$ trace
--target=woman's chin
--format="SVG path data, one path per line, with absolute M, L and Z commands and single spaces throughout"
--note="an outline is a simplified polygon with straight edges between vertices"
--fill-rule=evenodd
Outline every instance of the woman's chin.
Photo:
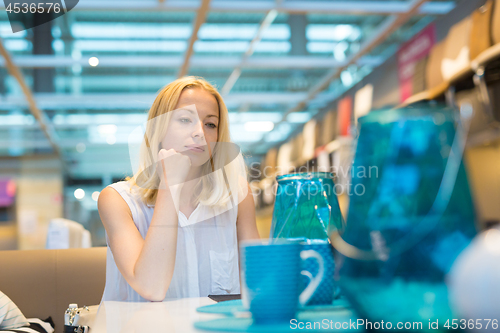
M 192 167 L 199 167 L 203 165 L 209 161 L 209 157 L 208 154 L 204 153 L 192 152 L 186 151 L 185 154 L 190 158 Z

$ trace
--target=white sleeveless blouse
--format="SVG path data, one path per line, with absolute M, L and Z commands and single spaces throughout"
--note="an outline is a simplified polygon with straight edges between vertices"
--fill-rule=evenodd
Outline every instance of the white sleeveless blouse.
M 236 224 L 238 205 L 232 206 L 230 202 L 223 213 L 217 214 L 209 207 L 199 204 L 187 219 L 183 212 L 179 212 L 177 247 L 173 277 L 165 298 L 205 297 L 210 294 L 240 294 L 237 233 L 236 234 Z M 107 251 L 106 282 L 102 301 L 127 301 L 136 302 L 147 301 L 136 292 L 127 282 L 118 269 L 109 245 L 109 240 L 106 233 Z M 135 224 L 142 237 L 146 237 L 153 214 L 154 206 L 146 205 L 131 187 L 128 182 L 123 181 L 108 186 L 116 190 L 122 197 L 129 207 Z

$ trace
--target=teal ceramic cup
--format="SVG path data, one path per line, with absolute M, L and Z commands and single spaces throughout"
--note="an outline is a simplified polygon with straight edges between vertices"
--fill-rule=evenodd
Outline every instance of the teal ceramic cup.
M 323 277 L 324 271 L 324 264 L 322 256 L 316 250 L 302 250 L 302 245 L 300 241 L 272 240 L 268 243 L 256 242 L 241 242 L 242 291 L 243 303 L 251 312 L 255 324 L 261 324 L 281 322 L 286 322 L 294 318 L 299 306 L 304 306 L 312 296 L 318 287 Z M 319 270 L 305 289 L 300 293 L 302 262 L 310 258 L 314 258 L 318 262 Z
M 335 297 L 339 293 L 339 289 L 334 280 L 335 267 L 334 256 L 334 250 L 331 244 L 325 240 L 304 240 L 302 243 L 302 250 L 314 250 L 323 258 L 324 272 L 321 280 L 317 288 L 309 300 L 305 305 L 327 305 L 332 304 Z M 301 279 L 300 290 L 304 290 L 318 273 L 320 268 L 317 261 L 313 257 L 302 261 Z

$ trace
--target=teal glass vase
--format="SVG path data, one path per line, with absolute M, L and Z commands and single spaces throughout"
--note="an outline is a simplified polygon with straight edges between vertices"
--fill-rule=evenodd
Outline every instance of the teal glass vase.
M 373 111 L 358 120 L 360 127 L 352 174 L 352 186 L 358 190 L 350 196 L 348 217 L 343 232 L 332 230 L 330 237 L 332 243 L 341 255 L 337 263 L 340 287 L 360 316 L 372 322 L 389 321 L 394 329 L 398 322 L 420 322 L 423 326 L 415 330 L 434 331 L 429 325 L 438 321 L 440 331 L 447 321 L 454 318 L 449 303 L 446 276 L 459 253 L 468 245 L 476 233 L 474 207 L 462 158 L 466 129 L 460 126 L 460 132 L 455 127 L 455 116 L 459 113 L 450 109 L 438 108 L 406 109 Z M 371 168 L 371 176 L 356 171 Z
M 287 238 L 328 239 L 328 230 L 342 229 L 344 222 L 337 199 L 333 173 L 324 172 L 312 172 L 308 173 L 300 173 L 277 176 L 277 190 L 272 219 L 270 238 Z

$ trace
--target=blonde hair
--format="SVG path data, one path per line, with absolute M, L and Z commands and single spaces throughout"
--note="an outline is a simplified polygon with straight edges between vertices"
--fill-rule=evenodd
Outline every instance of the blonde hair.
M 230 163 L 231 154 L 218 143 L 225 142 L 230 143 L 228 110 L 221 96 L 215 87 L 200 77 L 188 76 L 177 79 L 163 88 L 159 93 L 149 111 L 144 139 L 141 144 L 138 170 L 128 182 L 138 187 L 138 191 L 143 202 L 150 205 L 155 205 L 160 180 L 155 168 L 159 146 L 166 133 L 171 116 L 171 111 L 175 109 L 181 94 L 185 89 L 202 88 L 214 96 L 218 103 L 219 113 L 218 135 L 217 142 L 212 150 L 212 156 L 202 167 L 202 176 L 196 185 L 197 193 L 195 201 L 210 206 L 226 204 L 231 198 L 231 192 L 238 188 L 238 183 L 242 180 L 237 178 L 241 171 L 241 163 Z M 222 170 L 226 171 L 226 180 Z M 245 176 L 246 181 L 246 168 L 244 168 Z

